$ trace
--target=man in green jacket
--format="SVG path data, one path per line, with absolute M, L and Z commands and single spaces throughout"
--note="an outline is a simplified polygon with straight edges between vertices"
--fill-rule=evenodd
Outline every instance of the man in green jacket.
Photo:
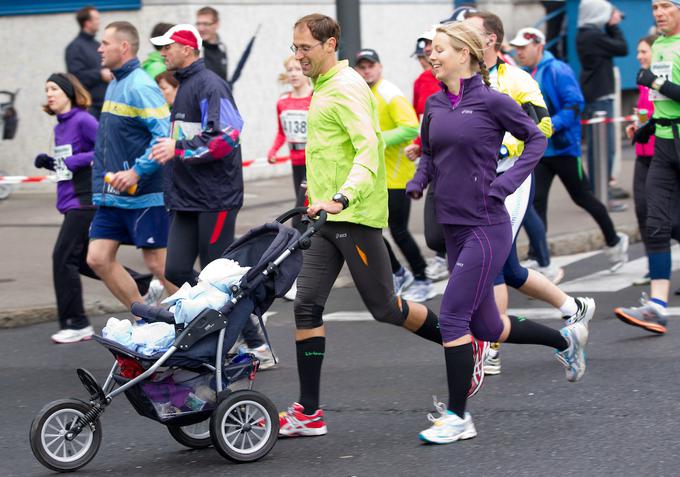
M 323 209 L 329 214 L 327 223 L 313 239 L 311 247 L 305 251 L 302 271 L 298 277 L 298 289 L 294 305 L 298 372 L 300 380 L 300 400 L 280 415 L 280 436 L 315 436 L 327 433 L 323 412 L 319 407 L 319 396 L 321 367 L 325 351 L 325 331 L 322 316 L 327 298 L 344 263 L 348 266 L 363 301 L 376 320 L 403 327 L 426 339 L 441 344 L 441 336 L 436 315 L 425 306 L 401 300 L 395 295 L 388 253 L 382 237 L 382 229 L 387 226 L 388 198 L 384 156 L 385 144 L 379 126 L 377 102 L 363 78 L 344 61 L 337 61 L 336 55 L 340 34 L 339 25 L 331 18 L 316 13 L 299 19 L 295 25 L 292 49 L 305 75 L 313 79 L 314 91 L 308 115 L 308 131 L 306 151 L 308 193 L 310 204 L 308 214 L 313 217 Z
M 155 50 L 151 52 L 143 62 L 142 64 L 142 68 L 153 80 L 158 75 L 166 71 L 167 69 L 164 58 L 161 56 L 160 51 L 161 47 L 154 45 Z M 167 23 L 158 23 L 153 28 L 151 34 L 151 38 L 155 38 L 163 35 L 174 25 Z

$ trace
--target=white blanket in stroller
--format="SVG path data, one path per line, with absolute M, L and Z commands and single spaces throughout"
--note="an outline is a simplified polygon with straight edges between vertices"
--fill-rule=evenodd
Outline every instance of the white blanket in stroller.
M 162 303 L 172 305 L 169 310 L 174 313 L 176 324 L 189 323 L 204 310 L 208 308 L 215 310 L 221 309 L 233 296 L 230 289 L 232 285 L 237 284 L 250 267 L 241 267 L 238 262 L 228 259 L 219 258 L 213 261 L 206 266 L 199 275 L 197 284 L 193 287 L 186 283 L 173 295 L 165 299 Z
M 208 308 L 218 310 L 222 308 L 233 296 L 229 287 L 238 283 L 243 275 L 248 271 L 250 267 L 242 267 L 235 261 L 221 258 L 215 260 L 206 266 L 198 277 L 198 284 L 192 287 L 187 282 L 173 295 L 163 300 L 162 304 L 171 304 L 170 310 L 174 313 L 176 324 L 189 323 L 204 310 Z M 134 328 L 129 320 L 119 320 L 115 318 L 110 318 L 101 333 L 105 338 L 113 340 L 134 351 L 149 356 L 159 352 L 164 352 L 171 346 L 175 338 L 175 329 L 173 325 L 165 323 L 156 323 L 142 324 Z

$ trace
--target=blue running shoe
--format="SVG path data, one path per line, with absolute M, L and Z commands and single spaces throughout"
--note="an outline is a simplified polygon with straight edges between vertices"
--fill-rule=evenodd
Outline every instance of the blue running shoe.
M 583 323 L 580 322 L 561 328 L 560 332 L 570 346 L 563 351 L 556 351 L 556 357 L 565 367 L 566 377 L 569 382 L 576 382 L 580 380 L 586 371 L 586 360 L 585 349 L 588 339 L 588 329 Z
M 413 274 L 406 268 L 402 267 L 400 271 L 394 274 L 393 275 L 393 281 L 394 285 L 395 293 L 398 296 L 412 284 L 414 280 Z

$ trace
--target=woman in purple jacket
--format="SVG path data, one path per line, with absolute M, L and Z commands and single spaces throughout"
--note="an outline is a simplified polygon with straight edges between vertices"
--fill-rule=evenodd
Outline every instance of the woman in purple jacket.
M 91 167 L 98 121 L 86 111 L 91 105 L 91 96 L 73 75 L 56 73 L 49 76 L 45 86 L 47 102 L 42 108 L 47 114 L 56 116 L 58 122 L 54 130 L 54 146 L 51 155 L 39 153 L 34 162 L 35 166 L 55 171 L 57 183 L 57 208 L 64 218 L 53 252 L 53 275 L 60 326 L 60 331 L 50 337 L 57 343 L 68 343 L 91 339 L 93 332 L 83 306 L 80 270 L 85 266 L 88 244 L 88 231 L 95 209 L 92 205 Z
M 556 349 L 558 358 L 565 366 L 568 381 L 578 381 L 585 371 L 584 349 L 589 333 L 582 323 L 567 326 L 559 331 L 520 317 L 500 315 L 493 296 L 493 280 L 501 271 L 512 244 L 511 224 L 503 201 L 526 179 L 540 159 L 546 146 L 546 139 L 529 117 L 510 96 L 491 90 L 483 58 L 483 43 L 476 30 L 463 22 L 438 27 L 433 43 L 433 52 L 430 58 L 436 78 L 441 82 L 442 90 L 428 98 L 421 128 L 422 154 L 416 175 L 407 187 L 407 194 L 419 199 L 430 181 L 435 187 L 436 218 L 443 225 L 450 272 L 450 278 L 442 301 L 439 319 L 445 353 L 449 398 L 448 407 L 434 401 L 440 416 L 428 416 L 434 425 L 419 434 L 420 439 L 430 443 L 443 444 L 477 436 L 470 414 L 465 409 L 476 359 L 481 360 L 484 356 L 473 356 L 472 340 L 546 345 Z M 500 176 L 496 174 L 497 158 L 506 130 L 525 143 L 524 153 L 513 167 Z

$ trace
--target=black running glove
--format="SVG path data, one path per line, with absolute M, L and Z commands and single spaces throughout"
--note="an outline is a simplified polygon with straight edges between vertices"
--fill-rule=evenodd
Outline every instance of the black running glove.
M 37 168 L 43 168 L 48 169 L 54 171 L 55 169 L 55 158 L 43 153 L 36 156 L 34 160 L 34 166 Z
M 652 87 L 652 83 L 658 78 L 650 69 L 640 69 L 637 74 L 636 80 L 637 84 L 650 88 Z

